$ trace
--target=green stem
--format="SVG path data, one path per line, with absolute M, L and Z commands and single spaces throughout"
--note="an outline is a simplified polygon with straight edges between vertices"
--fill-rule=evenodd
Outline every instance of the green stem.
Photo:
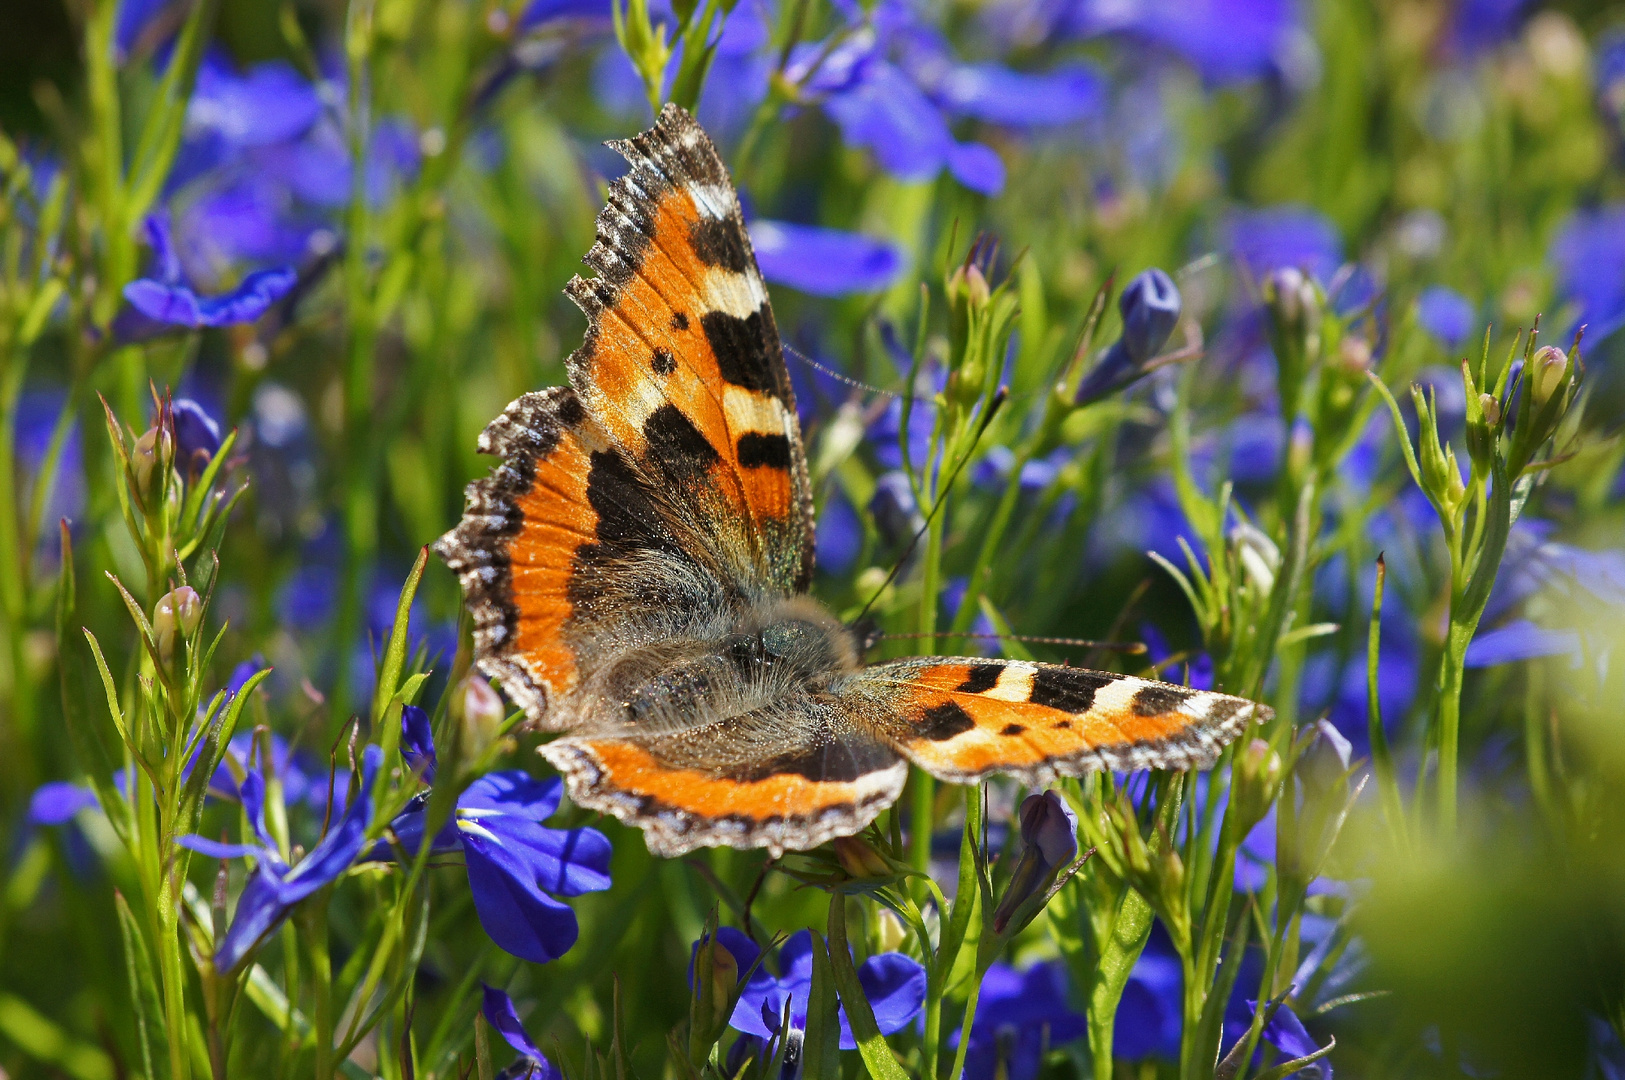
M 1439 823 L 1444 835 L 1452 835 L 1456 828 L 1458 810 L 1457 787 L 1461 698 L 1464 680 L 1466 650 L 1476 628 L 1477 618 L 1469 626 L 1452 619 L 1441 661 L 1439 718 L 1439 754 L 1438 777 Z
M 173 850 L 167 839 L 173 835 L 173 818 L 163 822 L 158 852 L 160 859 L 160 881 L 156 914 L 160 935 L 157 945 L 160 958 L 160 974 L 164 1000 L 165 1022 L 172 1080 L 186 1080 L 190 1075 L 191 1061 L 188 1048 L 189 1021 L 185 999 L 185 982 L 179 921 L 180 900 L 178 875 L 170 860 Z
M 310 963 L 310 975 L 314 999 L 312 1036 L 314 1049 L 314 1080 L 330 1080 L 334 1073 L 333 1052 L 334 1023 L 331 968 L 327 938 L 326 911 L 321 897 L 305 906 L 301 921 Z
M 1127 980 L 1147 941 L 1152 927 L 1153 915 L 1151 907 L 1136 890 L 1126 889 L 1117 909 L 1109 940 L 1105 943 L 1087 1005 L 1087 1030 L 1095 1080 L 1110 1080 L 1113 1066 L 1113 1045 L 1115 1018 Z

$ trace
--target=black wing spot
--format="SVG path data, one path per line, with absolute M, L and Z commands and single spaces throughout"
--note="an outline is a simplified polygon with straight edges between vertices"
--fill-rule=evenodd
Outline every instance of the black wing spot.
M 1122 677 L 1118 675 L 1070 668 L 1043 666 L 1038 669 L 1034 677 L 1029 701 L 1033 704 L 1070 713 L 1082 713 L 1091 708 L 1095 692 Z
M 689 238 L 696 255 L 705 265 L 743 274 L 749 265 L 743 231 L 737 219 L 733 216 L 717 219 L 703 214 L 691 224 Z
M 1057 730 L 1070 730 L 1072 726 L 1070 719 L 1063 719 L 1053 724 L 1052 727 Z
M 649 456 L 671 477 L 680 482 L 687 482 L 709 471 L 720 459 L 720 454 L 677 406 L 668 403 L 655 410 L 644 422 L 643 433 L 648 444 Z
M 560 397 L 557 408 L 557 416 L 560 422 L 566 427 L 573 428 L 582 424 L 586 418 L 586 410 L 576 395 L 572 393 Z
M 975 724 L 969 714 L 958 704 L 951 702 L 945 702 L 927 709 L 922 716 L 918 732 L 921 737 L 934 742 L 946 741 L 974 728 Z
M 1008 737 L 1020 736 L 1025 733 L 1026 729 L 1023 725 L 1013 723 L 1009 723 L 1000 731 L 1000 735 Z
M 791 466 L 791 452 L 789 440 L 785 435 L 772 435 L 749 432 L 740 437 L 737 444 L 738 462 L 742 468 L 770 468 L 788 472 Z
M 1005 668 L 1000 664 L 981 664 L 970 667 L 965 680 L 956 688 L 956 692 L 976 694 L 982 694 L 994 688 Z
M 702 328 L 716 358 L 720 374 L 727 383 L 751 390 L 780 396 L 774 377 L 763 313 L 759 310 L 742 319 L 722 311 L 709 311 L 701 317 Z
M 1178 710 L 1194 694 L 1190 690 L 1167 685 L 1149 685 L 1139 690 L 1135 695 L 1132 702 L 1132 710 L 1136 716 L 1147 717 L 1157 716 Z
M 676 331 L 685 331 L 690 327 L 689 319 L 686 313 L 682 312 L 675 312 L 672 316 L 670 322 L 671 328 Z
M 656 347 L 653 352 L 651 366 L 656 373 L 666 377 L 676 371 L 677 364 L 673 354 L 668 350 L 662 347 Z

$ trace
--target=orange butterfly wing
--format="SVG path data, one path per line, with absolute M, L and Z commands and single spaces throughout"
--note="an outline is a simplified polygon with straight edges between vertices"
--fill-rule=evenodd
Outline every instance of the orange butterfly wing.
M 844 685 L 843 694 L 904 756 L 940 780 L 968 784 L 994 774 L 1012 775 L 1032 787 L 1097 769 L 1185 769 L 1211 766 L 1223 746 L 1240 734 L 1250 720 L 1266 721 L 1273 715 L 1268 708 L 1243 699 L 1135 677 L 1048 664 L 993 659 L 928 657 L 895 661 L 868 668 Z

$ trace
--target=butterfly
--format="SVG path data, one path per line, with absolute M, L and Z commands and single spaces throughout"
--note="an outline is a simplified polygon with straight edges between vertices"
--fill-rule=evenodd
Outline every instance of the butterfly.
M 567 360 L 569 385 L 524 394 L 484 430 L 478 449 L 502 460 L 490 476 L 468 486 L 464 518 L 435 548 L 460 579 L 473 620 L 476 660 L 540 730 L 563 733 L 540 751 L 565 777 L 573 801 L 642 828 L 650 851 L 669 858 L 703 845 L 802 851 L 863 828 L 901 795 L 910 762 L 942 781 L 967 784 L 1001 773 L 1033 786 L 1094 770 L 1211 766 L 1223 745 L 1270 710 L 1239 698 L 1111 673 L 1008 659 L 922 657 L 865 665 L 860 635 L 807 595 L 814 568 L 813 497 L 793 394 L 770 304 L 729 174 L 703 129 L 681 108 L 667 104 L 653 129 L 612 145 L 632 166 L 610 189 L 586 263 L 598 276 L 572 279 L 566 290 L 590 321 L 584 342 Z

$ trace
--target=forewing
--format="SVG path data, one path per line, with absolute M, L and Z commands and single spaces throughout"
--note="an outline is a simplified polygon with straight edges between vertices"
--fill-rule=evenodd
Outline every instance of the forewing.
M 857 832 L 900 795 L 907 773 L 906 764 L 889 745 L 856 723 L 834 701 L 798 695 L 771 710 L 749 713 L 674 734 L 621 737 L 567 737 L 545 745 L 541 753 L 566 776 L 571 800 L 642 828 L 650 851 L 662 857 L 676 856 L 700 846 L 765 847 L 773 853 L 810 849 L 832 838 Z
M 574 279 L 566 290 L 590 319 L 585 343 L 568 361 L 571 383 L 594 418 L 663 489 L 726 564 L 734 584 L 804 592 L 812 572 L 812 502 L 793 396 L 773 316 L 728 173 L 707 136 L 684 110 L 667 104 L 654 128 L 613 147 L 631 162 L 630 172 L 610 186 L 608 203 L 598 218 L 597 242 L 584 259 L 600 276 Z
M 1057 776 L 1077 776 L 1092 770 L 1180 769 L 1211 766 L 1224 745 L 1234 739 L 1254 716 L 1264 722 L 1273 715 L 1268 708 L 1236 697 L 1128 676 L 1055 665 L 997 659 L 933 657 L 904 660 L 874 666 L 851 678 L 841 692 L 904 756 L 939 779 L 964 784 L 998 773 L 1016 776 L 1031 786 L 1045 783 Z
M 706 580 L 660 508 L 657 495 L 567 387 L 523 395 L 485 429 L 479 449 L 503 460 L 488 478 L 469 484 L 463 521 L 438 541 L 435 550 L 459 576 L 474 625 L 475 657 L 482 671 L 497 679 L 532 721 L 549 727 L 549 699 L 569 693 L 594 662 L 601 640 L 621 642 L 659 636 L 663 620 L 677 619 L 700 604 L 695 583 Z

